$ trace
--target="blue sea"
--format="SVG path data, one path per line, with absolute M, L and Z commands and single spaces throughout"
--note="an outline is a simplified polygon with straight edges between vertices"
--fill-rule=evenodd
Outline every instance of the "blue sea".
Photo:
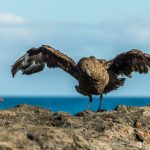
M 0 110 L 6 109 L 22 104 L 30 104 L 35 106 L 39 106 L 50 110 L 54 112 L 63 111 L 63 112 L 67 112 L 71 114 L 75 114 L 84 110 L 86 110 L 89 102 L 89 98 L 87 97 L 4 97 L 4 101 L 0 103 Z M 119 105 L 136 106 L 143 106 L 150 105 L 150 97 L 145 98 L 131 97 L 104 97 L 102 104 L 102 109 L 105 110 L 111 110 L 116 108 L 118 104 Z M 98 97 L 94 97 L 93 100 L 93 104 L 92 102 L 91 109 L 92 111 L 96 111 L 98 109 L 99 103 L 99 99 Z

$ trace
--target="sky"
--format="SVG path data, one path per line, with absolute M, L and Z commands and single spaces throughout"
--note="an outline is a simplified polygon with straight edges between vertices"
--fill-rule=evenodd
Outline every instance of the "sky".
M 1 96 L 82 96 L 77 93 L 74 87 L 78 82 L 63 71 L 59 69 L 50 69 L 46 68 L 43 72 L 29 76 L 22 75 L 19 72 L 13 80 L 10 70 L 13 63 L 31 47 L 38 47 L 44 44 L 50 45 L 68 55 L 77 62 L 83 57 L 92 55 L 100 58 L 109 60 L 116 56 L 115 55 L 134 48 L 140 49 L 147 53 L 150 53 L 150 0 L 128 0 L 124 1 L 116 0 L 104 0 L 106 1 L 98 0 L 78 0 L 74 1 L 66 0 L 61 1 L 59 0 L 29 0 L 23 1 L 17 0 L 9 1 L 11 0 L 0 1 L 0 86 L 1 84 L 0 93 Z M 112 92 L 107 96 L 150 96 L 150 74 L 142 75 L 134 74 L 133 79 L 127 79 L 125 85 L 118 90 Z

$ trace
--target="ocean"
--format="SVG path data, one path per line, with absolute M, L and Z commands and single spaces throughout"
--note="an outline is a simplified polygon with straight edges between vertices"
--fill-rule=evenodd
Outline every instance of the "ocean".
M 89 98 L 87 97 L 4 97 L 4 101 L 0 103 L 0 110 L 6 109 L 22 104 L 30 104 L 36 106 L 40 106 L 40 107 L 48 109 L 54 112 L 63 111 L 63 112 L 67 112 L 71 114 L 75 114 L 84 110 L 86 110 L 89 102 Z M 104 97 L 102 104 L 102 109 L 105 110 L 111 110 L 116 108 L 118 104 L 119 105 L 136 106 L 143 106 L 150 105 L 150 98 L 126 97 Z M 91 109 L 92 111 L 96 111 L 98 109 L 99 103 L 99 99 L 98 97 L 94 97 L 93 100 L 93 104 L 92 102 Z

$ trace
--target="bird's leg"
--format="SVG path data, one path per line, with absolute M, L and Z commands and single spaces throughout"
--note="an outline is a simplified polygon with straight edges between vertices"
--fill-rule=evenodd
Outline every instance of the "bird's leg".
M 90 97 L 89 102 L 88 109 L 89 111 L 92 103 L 92 96 L 90 94 L 89 99 Z
M 98 112 L 101 111 L 102 104 L 103 96 L 101 93 L 100 98 L 100 106 L 99 104 Z

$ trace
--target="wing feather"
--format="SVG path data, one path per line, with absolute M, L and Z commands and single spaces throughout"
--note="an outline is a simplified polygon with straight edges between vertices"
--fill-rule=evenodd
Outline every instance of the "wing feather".
M 147 73 L 148 73 L 150 66 L 150 55 L 148 54 L 146 54 L 139 50 L 133 49 L 127 52 L 125 52 L 117 56 L 113 59 L 109 61 L 109 66 L 108 70 L 113 72 L 118 75 L 122 75 L 122 74 L 126 76 L 130 77 L 132 72 Z
M 107 85 L 104 90 L 105 95 L 106 94 L 114 90 L 116 90 L 121 86 L 123 86 L 125 82 L 125 78 L 118 78 L 116 74 L 112 72 L 109 71 L 108 73 L 109 75 L 109 81 Z
M 35 73 L 36 73 L 43 70 L 46 64 L 49 68 L 56 68 L 58 67 L 62 69 L 73 76 L 74 78 L 78 79 L 78 72 L 76 64 L 71 58 L 57 50 L 49 46 L 45 45 L 44 45 L 40 47 L 36 49 L 37 48 L 31 48 L 31 49 L 27 51 L 27 53 L 17 60 L 15 64 L 12 67 L 12 73 L 13 77 L 14 77 L 16 73 L 20 70 L 21 70 L 23 74 L 29 75 Z

